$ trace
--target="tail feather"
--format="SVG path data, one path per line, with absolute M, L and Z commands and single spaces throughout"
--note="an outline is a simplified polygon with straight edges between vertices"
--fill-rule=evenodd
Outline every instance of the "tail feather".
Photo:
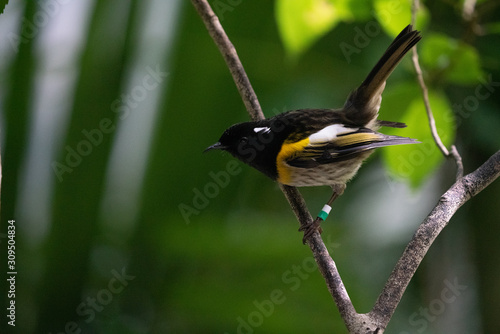
M 290 165 L 303 168 L 311 168 L 323 164 L 336 163 L 334 162 L 344 161 L 356 158 L 364 152 L 371 151 L 377 148 L 389 146 L 408 144 L 416 144 L 421 142 L 411 138 L 384 135 L 379 133 L 378 135 L 384 137 L 380 141 L 376 141 L 348 146 L 324 151 L 322 155 L 314 159 L 297 159 L 286 162 Z
M 409 144 L 417 144 L 421 142 L 417 140 L 412 138 L 404 137 L 397 136 L 383 135 L 384 139 L 381 141 L 371 143 L 365 146 L 366 149 L 373 149 L 381 147 Z
M 419 31 L 413 30 L 412 25 L 407 25 L 390 45 L 377 63 L 359 87 L 350 94 L 344 106 L 347 118 L 357 125 L 365 126 L 376 119 L 381 101 L 381 95 L 385 87 L 385 82 L 395 68 L 405 55 L 421 38 Z
M 399 145 L 410 144 L 416 144 L 420 143 L 418 140 L 405 137 L 387 135 L 380 133 L 376 133 L 377 139 L 356 142 L 350 145 L 345 145 L 337 146 L 334 144 L 329 144 L 322 154 L 314 159 L 313 158 L 315 164 L 325 164 L 352 159 L 358 157 L 361 153 L 374 150 L 374 149 L 382 147 Z
M 377 123 L 375 123 L 379 126 L 397 128 L 406 128 L 407 126 L 406 124 L 401 122 L 385 121 L 381 120 L 377 120 Z

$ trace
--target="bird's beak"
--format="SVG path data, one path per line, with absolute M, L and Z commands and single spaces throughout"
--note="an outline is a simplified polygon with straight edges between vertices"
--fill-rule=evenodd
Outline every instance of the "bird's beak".
M 217 149 L 222 150 L 226 149 L 226 146 L 223 145 L 219 142 L 218 142 L 214 144 L 205 149 L 204 152 L 208 152 L 208 151 Z

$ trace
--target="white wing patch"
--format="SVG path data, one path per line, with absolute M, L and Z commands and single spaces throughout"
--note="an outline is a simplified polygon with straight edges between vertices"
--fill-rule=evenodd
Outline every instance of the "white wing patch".
M 256 127 L 252 130 L 256 133 L 262 132 L 264 133 L 268 133 L 272 130 L 268 127 Z
M 340 124 L 335 124 L 328 126 L 310 136 L 309 139 L 310 144 L 317 144 L 322 143 L 329 142 L 335 139 L 339 135 L 347 133 L 356 132 L 359 128 L 349 128 L 344 126 Z

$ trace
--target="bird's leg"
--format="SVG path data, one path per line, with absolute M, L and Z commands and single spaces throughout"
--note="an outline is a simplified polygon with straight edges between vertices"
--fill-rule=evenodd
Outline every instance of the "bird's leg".
M 298 231 L 304 231 L 303 244 L 305 244 L 307 239 L 317 230 L 321 235 L 322 231 L 320 225 L 322 221 L 326 220 L 329 214 L 331 209 L 331 205 L 335 199 L 342 195 L 345 188 L 345 184 L 340 184 L 338 185 L 333 185 L 332 188 L 333 192 L 331 197 L 320 212 L 314 221 L 309 224 L 300 227 Z

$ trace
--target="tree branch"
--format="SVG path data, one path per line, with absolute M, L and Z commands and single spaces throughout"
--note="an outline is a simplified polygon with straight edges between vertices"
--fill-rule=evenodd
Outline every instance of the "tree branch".
M 448 223 L 458 208 L 500 176 L 500 150 L 475 171 L 462 178 L 458 178 L 456 182 L 442 197 L 434 209 L 419 227 L 396 265 L 372 310 L 366 314 L 357 314 L 346 290 L 336 266 L 318 232 L 314 233 L 307 241 L 316 262 L 346 326 L 350 333 L 373 333 L 382 334 L 387 326 L 405 290 L 423 258 L 437 236 Z M 264 118 L 258 100 L 235 50 L 224 31 L 218 19 L 210 7 L 206 0 L 191 0 L 194 5 L 223 56 L 232 75 L 237 87 L 251 117 L 255 120 Z M 312 222 L 312 218 L 302 197 L 296 188 L 280 184 L 281 188 L 301 226 L 306 226 Z M 453 145 L 450 151 L 457 161 L 458 171 L 462 168 L 460 156 Z M 436 132 L 431 110 L 429 106 L 428 111 L 430 126 L 436 134 L 435 140 L 441 142 Z M 441 151 L 449 156 L 450 152 L 441 144 Z M 424 92 L 424 99 L 428 105 L 428 97 Z M 422 90 L 427 91 L 422 79 Z M 415 51 L 416 62 L 418 66 L 418 57 Z M 417 70 L 422 78 L 421 71 Z
M 259 102 L 241 62 L 233 45 L 227 36 L 219 20 L 206 0 L 192 0 L 192 2 L 202 19 L 210 35 L 219 49 L 230 71 L 247 110 L 253 120 L 261 120 L 265 118 Z
M 351 328 L 353 323 L 358 323 L 355 320 L 362 316 L 357 313 L 351 301 L 337 268 L 335 263 L 329 253 L 319 233 L 315 232 L 307 241 L 307 243 L 311 249 L 314 258 L 322 275 L 324 278 L 329 291 L 333 298 L 339 310 L 339 312 L 347 328 Z M 279 184 L 301 226 L 305 226 L 312 222 L 312 217 L 308 210 L 305 202 L 296 187 Z
M 500 150 L 493 155 L 481 166 L 473 172 L 460 179 L 443 194 L 435 207 L 419 227 L 397 263 L 375 305 L 370 313 L 385 328 L 393 314 L 405 290 L 419 265 L 435 239 L 447 224 L 455 213 L 462 205 L 489 185 L 493 181 L 500 176 Z

